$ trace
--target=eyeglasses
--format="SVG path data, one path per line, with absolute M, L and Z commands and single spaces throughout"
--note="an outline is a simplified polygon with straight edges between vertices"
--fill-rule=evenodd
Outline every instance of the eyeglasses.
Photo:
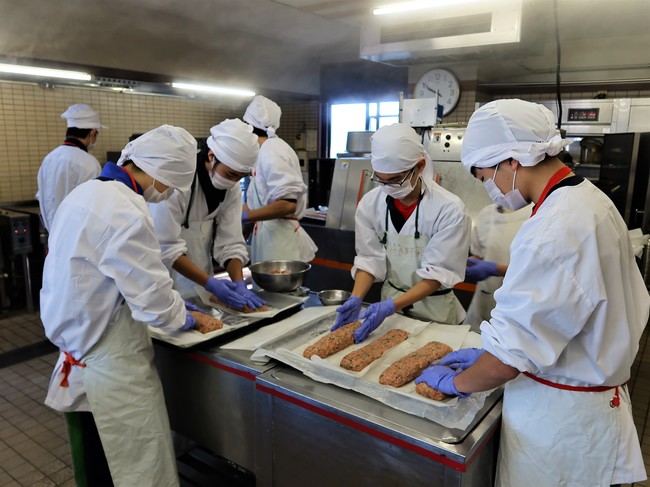
M 412 175 L 416 168 L 416 165 L 410 170 L 408 171 L 404 178 L 400 181 L 384 181 L 380 179 L 375 176 L 374 170 L 371 175 L 371 181 L 378 184 L 385 186 L 394 187 L 401 187 Z

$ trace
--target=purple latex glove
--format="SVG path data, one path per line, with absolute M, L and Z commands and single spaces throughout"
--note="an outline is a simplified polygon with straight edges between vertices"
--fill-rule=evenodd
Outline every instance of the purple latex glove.
M 347 324 L 358 320 L 362 305 L 361 299 L 356 296 L 352 296 L 336 309 L 337 313 L 337 317 L 334 325 L 329 331 L 333 331 Z
M 181 329 L 182 331 L 186 331 L 194 329 L 196 325 L 196 322 L 194 318 L 190 313 L 189 310 L 186 310 L 186 317 L 185 322 Z
M 246 284 L 244 280 L 239 281 L 234 281 L 237 291 L 241 295 L 245 302 L 248 307 L 252 309 L 256 309 L 261 307 L 267 304 L 266 302 L 253 292 L 248 289 Z
M 241 296 L 237 289 L 237 285 L 229 280 L 221 279 L 216 279 L 213 277 L 209 277 L 204 288 L 218 298 L 221 302 L 227 306 L 237 310 L 241 310 L 245 303 L 243 296 Z
M 202 312 L 202 310 L 191 302 L 186 301 L 184 302 L 186 309 L 186 310 L 193 311 Z
M 242 215 L 241 219 L 242 223 L 246 223 L 249 222 L 248 215 L 248 211 L 242 211 Z
M 387 317 L 395 313 L 395 302 L 391 299 L 370 305 L 359 317 L 360 319 L 364 319 L 362 324 L 354 333 L 355 343 L 360 343 L 366 339 L 370 333 L 380 326 Z
M 438 365 L 447 366 L 458 371 L 462 371 L 468 368 L 475 363 L 478 359 L 485 351 L 484 349 L 472 348 L 465 348 L 451 353 L 445 356 L 440 360 L 438 361 Z
M 467 261 L 467 265 L 465 279 L 468 280 L 479 282 L 493 276 L 498 276 L 497 265 L 495 262 L 480 260 L 482 259 L 468 258 Z
M 447 395 L 455 395 L 461 397 L 468 397 L 470 393 L 462 393 L 457 390 L 454 381 L 455 376 L 461 372 L 460 370 L 456 371 L 444 366 L 435 365 L 427 368 L 420 376 L 415 379 L 415 384 L 425 383 L 431 387 Z

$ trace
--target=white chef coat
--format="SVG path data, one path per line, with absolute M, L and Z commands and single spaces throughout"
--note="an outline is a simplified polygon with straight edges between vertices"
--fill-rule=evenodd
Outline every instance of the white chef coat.
M 455 284 L 463 282 L 470 239 L 470 231 L 471 221 L 460 199 L 431 180 L 422 178 L 424 194 L 420 203 L 417 228 L 423 239 L 428 240 L 417 265 L 417 260 L 409 260 L 414 267 L 410 269 L 412 284 L 421 279 L 435 280 L 441 283 L 440 290 L 452 289 Z M 397 257 L 396 253 L 387 252 L 386 247 L 381 241 L 384 235 L 387 209 L 386 194 L 379 188 L 375 188 L 362 197 L 355 215 L 355 239 L 356 255 L 352 272 L 353 279 L 360 268 L 374 276 L 376 283 L 386 280 L 389 259 Z M 388 232 L 415 238 L 416 226 L 416 213 L 414 210 L 398 234 L 389 216 L 388 220 Z M 456 309 L 461 308 L 452 292 L 448 296 L 447 305 Z M 400 259 L 400 263 L 390 262 L 391 266 L 397 266 L 402 274 L 407 261 Z M 382 290 L 382 299 L 390 298 L 386 284 Z
M 56 210 L 64 199 L 75 187 L 84 182 L 97 177 L 101 171 L 101 166 L 95 157 L 80 148 L 66 145 L 61 145 L 49 153 L 44 159 L 38 172 L 37 178 L 38 190 L 36 194 L 39 204 L 42 221 L 47 230 L 50 231 Z
M 247 204 L 250 209 L 257 209 L 268 205 L 280 199 L 296 199 L 296 211 L 279 219 L 256 222 L 251 243 L 251 262 L 279 259 L 309 261 L 314 258 L 317 247 L 309 236 L 298 223 L 305 213 L 307 201 L 307 187 L 303 180 L 297 155 L 286 142 L 277 137 L 270 137 L 261 145 L 258 157 L 258 162 L 250 183 L 247 194 Z
M 242 211 L 242 193 L 238 184 L 226 191 L 225 198 L 213 212 L 209 212 L 204 193 L 196 175 L 195 175 L 193 195 L 190 188 L 183 191 L 176 190 L 170 198 L 162 202 L 148 205 L 154 221 L 156 233 L 160 242 L 162 260 L 171 271 L 174 262 L 184 253 L 199 267 L 209 275 L 213 275 L 212 258 L 222 267 L 228 259 L 238 259 L 245 265 L 248 261 L 248 253 L 242 231 L 241 217 Z M 186 298 L 197 294 L 191 290 L 197 285 L 172 269 L 172 276 L 175 282 L 175 287 Z M 188 229 L 183 226 L 187 217 Z M 191 202 L 188 213 L 188 203 L 191 198 Z
M 508 365 L 552 382 L 577 386 L 615 386 L 624 384 L 630 377 L 630 370 L 638 349 L 640 337 L 648 319 L 650 298 L 640 274 L 624 222 L 612 202 L 588 181 L 582 181 L 579 185 L 559 188 L 549 194 L 537 213 L 524 224 L 511 245 L 509 267 L 501 288 L 495 292 L 496 305 L 490 321 L 481 323 L 483 347 Z M 500 485 L 571 485 L 577 471 L 581 476 L 581 485 L 605 485 L 637 482 L 646 478 L 639 444 L 626 395 L 621 392 L 621 406 L 617 408 L 606 407 L 615 390 L 603 392 L 560 391 L 522 376 L 506 386 L 504 402 L 501 461 L 499 469 Z M 601 436 L 616 438 L 613 442 L 594 443 L 583 426 L 584 435 L 568 437 L 577 415 L 591 422 Z M 535 397 L 535 405 L 544 405 L 549 422 L 536 428 L 530 421 L 531 415 L 524 411 L 527 397 Z M 561 398 L 572 393 L 571 409 Z M 603 458 L 613 458 L 611 465 L 603 467 Z M 554 448 L 537 448 L 552 443 Z M 570 466 L 561 458 L 571 458 Z M 517 469 L 515 465 L 526 465 L 526 469 Z M 596 407 L 602 414 L 592 414 Z M 581 415 L 579 405 L 587 412 Z
M 532 204 L 513 212 L 507 210 L 499 211 L 497 205 L 492 204 L 483 208 L 477 216 L 475 224 L 472 229 L 470 248 L 470 254 L 492 262 L 508 265 L 510 260 L 510 244 L 523 223 L 531 216 Z M 503 280 L 503 276 L 492 276 L 477 283 L 475 292 L 467 312 L 465 323 L 470 325 L 477 332 L 483 320 L 490 320 L 490 314 L 495 305 L 493 294 L 501 285 Z

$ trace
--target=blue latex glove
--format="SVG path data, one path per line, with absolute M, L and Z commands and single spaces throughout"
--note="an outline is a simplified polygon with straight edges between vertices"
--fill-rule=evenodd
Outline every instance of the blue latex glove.
M 451 353 L 445 356 L 440 360 L 438 361 L 438 365 L 447 366 L 458 371 L 462 371 L 468 368 L 475 363 L 478 359 L 485 351 L 484 349 L 472 348 L 465 348 Z
M 194 318 L 190 313 L 189 310 L 186 310 L 186 317 L 185 322 L 181 329 L 182 331 L 186 331 L 194 329 L 196 325 L 196 322 Z
M 237 289 L 237 285 L 229 280 L 221 279 L 216 279 L 213 277 L 209 277 L 204 288 L 218 298 L 221 302 L 227 306 L 237 310 L 241 310 L 245 303 L 243 296 L 241 296 Z
M 395 313 L 395 304 L 392 299 L 391 299 L 370 305 L 359 317 L 359 318 L 364 320 L 362 324 L 354 333 L 355 343 L 359 343 L 365 340 L 369 334 L 382 324 L 387 317 Z
M 247 306 L 252 309 L 256 309 L 261 307 L 267 304 L 266 302 L 253 292 L 248 289 L 246 284 L 244 280 L 239 281 L 234 281 L 237 291 L 243 298 Z
M 347 324 L 358 320 L 362 305 L 361 299 L 356 296 L 351 296 L 345 303 L 336 309 L 337 313 L 337 317 L 334 325 L 329 331 L 333 331 Z
M 202 312 L 202 310 L 192 303 L 187 301 L 183 302 L 185 303 L 186 310 L 193 311 Z
M 241 220 L 244 224 L 245 223 L 249 221 L 248 216 L 248 211 L 242 211 L 242 215 Z
M 467 258 L 467 265 L 465 279 L 468 280 L 479 282 L 493 276 L 498 276 L 497 265 L 495 262 L 480 260 L 482 259 Z
M 455 395 L 461 397 L 468 397 L 470 393 L 462 393 L 457 390 L 454 381 L 455 376 L 461 372 L 460 370 L 456 371 L 444 366 L 435 365 L 427 368 L 420 376 L 415 379 L 415 384 L 425 383 L 431 387 L 447 395 Z

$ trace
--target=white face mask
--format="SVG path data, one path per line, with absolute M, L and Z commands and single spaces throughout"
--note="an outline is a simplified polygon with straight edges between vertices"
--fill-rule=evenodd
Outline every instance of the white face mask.
M 498 164 L 492 179 L 487 180 L 483 184 L 493 202 L 497 205 L 513 211 L 519 210 L 529 204 L 525 199 L 524 199 L 519 190 L 515 188 L 516 175 L 517 171 L 515 170 L 513 181 L 513 187 L 511 191 L 504 195 L 493 180 L 498 170 Z
M 210 176 L 212 184 L 216 189 L 227 190 L 235 186 L 239 181 L 234 181 L 229 179 L 222 176 L 215 170 L 210 172 Z
M 95 146 L 96 145 L 95 142 L 90 142 L 92 143 L 89 143 L 87 147 L 87 151 L 88 151 L 92 150 Z
M 381 185 L 381 188 L 384 193 L 398 200 L 405 198 L 413 192 L 415 188 L 411 183 L 412 176 L 400 186 Z M 416 182 L 417 185 L 417 179 Z
M 162 192 L 158 191 L 155 187 L 155 178 L 153 184 L 145 189 L 143 193 L 144 200 L 150 203 L 157 203 L 165 200 L 169 198 L 173 193 L 173 188 L 169 188 Z

